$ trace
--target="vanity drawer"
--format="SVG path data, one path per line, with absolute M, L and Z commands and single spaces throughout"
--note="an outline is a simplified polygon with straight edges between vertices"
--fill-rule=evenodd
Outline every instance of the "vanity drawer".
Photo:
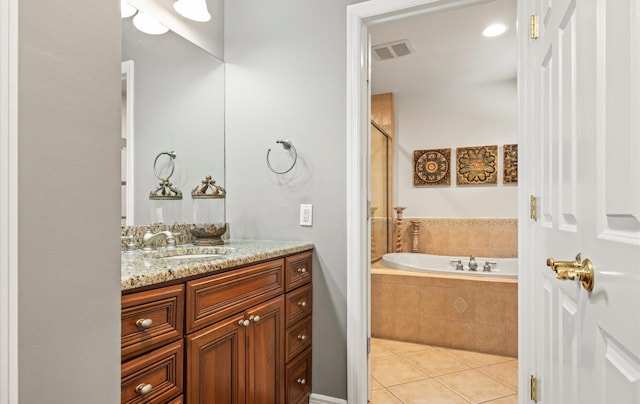
M 288 362 L 312 344 L 312 317 L 310 316 L 304 320 L 287 329 L 286 332 L 286 362 Z
M 182 393 L 183 389 L 183 344 L 181 340 L 121 364 L 121 403 L 133 404 L 155 402 L 166 402 Z
M 167 343 L 181 338 L 183 334 L 184 285 L 177 285 L 123 296 L 121 300 L 121 349 L 123 361 L 141 353 L 149 351 Z
M 312 260 L 312 255 L 311 251 L 291 256 L 286 258 L 286 273 L 285 277 L 286 287 L 286 291 L 288 292 L 307 283 L 311 282 Z
M 264 263 L 188 282 L 186 292 L 186 325 L 188 333 L 240 312 L 268 299 L 282 294 L 284 290 L 283 272 L 284 268 L 284 258 Z
M 173 400 L 168 403 L 169 404 L 183 404 L 185 403 L 183 394 L 182 396 L 181 394 L 180 396 Z
M 286 294 L 285 310 L 286 316 L 286 327 L 289 327 L 297 321 L 305 317 L 312 312 L 312 285 L 310 284 Z
M 286 372 L 286 395 L 288 404 L 293 404 L 308 403 L 311 394 L 312 366 L 312 351 L 310 348 L 293 361 L 287 365 Z

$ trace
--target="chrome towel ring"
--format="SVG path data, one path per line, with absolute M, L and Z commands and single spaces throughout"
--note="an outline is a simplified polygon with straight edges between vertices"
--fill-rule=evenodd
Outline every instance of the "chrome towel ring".
M 285 150 L 292 150 L 294 157 L 292 165 L 287 169 L 283 171 L 276 171 L 270 163 L 269 156 L 272 149 L 268 149 L 266 159 L 268 167 L 271 171 L 277 174 L 283 174 L 287 173 L 293 169 L 296 164 L 298 155 L 296 149 L 293 145 L 291 141 L 287 140 L 277 140 L 276 143 L 278 144 L 282 144 Z

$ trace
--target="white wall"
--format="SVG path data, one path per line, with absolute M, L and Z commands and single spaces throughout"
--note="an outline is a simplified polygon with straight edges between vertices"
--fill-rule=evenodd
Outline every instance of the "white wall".
M 262 0 L 233 0 L 225 4 L 225 52 L 227 87 L 226 109 L 227 159 L 227 214 L 233 237 L 311 240 L 315 245 L 313 274 L 314 290 L 313 345 L 313 393 L 346 399 L 346 177 L 346 5 L 356 2 L 345 0 L 279 0 L 266 2 Z M 290 139 L 298 150 L 299 156 L 296 168 L 289 174 L 278 176 L 268 170 L 265 160 L 267 150 L 281 148 L 275 141 L 282 138 Z M 300 203 L 313 203 L 313 227 L 298 226 Z
M 65 0 L 21 0 L 19 5 L 18 158 L 19 307 L 19 403 L 117 403 L 120 399 L 120 219 L 120 139 L 120 22 L 118 2 L 95 0 L 72 2 Z
M 122 50 L 122 60 L 134 60 L 134 134 L 135 138 L 134 177 L 135 224 L 144 225 L 152 222 L 151 207 L 160 205 L 179 207 L 173 215 L 164 217 L 165 223 L 193 223 L 193 202 L 190 193 L 207 175 L 211 175 L 218 185 L 224 186 L 225 135 L 224 130 L 224 62 L 172 32 L 157 36 L 144 34 L 133 27 L 130 18 L 122 22 L 123 41 Z M 154 161 L 159 152 L 176 151 L 175 171 L 170 180 L 183 194 L 182 201 L 149 201 L 149 192 L 159 186 L 153 170 Z M 158 159 L 158 169 L 169 161 L 166 155 Z
M 396 144 L 394 205 L 407 207 L 405 217 L 517 217 L 517 184 L 502 184 L 503 164 L 503 144 L 517 144 L 517 92 L 515 80 L 507 81 L 440 89 L 418 94 L 395 94 L 396 110 Z M 455 165 L 457 147 L 479 146 L 498 145 L 498 184 L 488 185 L 456 185 Z M 413 150 L 451 148 L 452 175 L 450 186 L 413 186 Z

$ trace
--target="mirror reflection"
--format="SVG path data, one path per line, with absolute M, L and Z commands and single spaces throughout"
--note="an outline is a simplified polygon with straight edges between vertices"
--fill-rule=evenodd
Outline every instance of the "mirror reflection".
M 161 35 L 144 34 L 134 27 L 131 18 L 122 19 L 123 103 L 123 178 L 123 225 L 143 225 L 153 223 L 193 223 L 193 210 L 191 192 L 208 174 L 224 187 L 224 62 L 171 31 Z M 183 200 L 161 202 L 168 207 L 164 216 L 157 214 L 158 205 L 149 199 L 149 193 L 159 185 L 153 170 L 154 159 L 161 152 L 175 152 L 175 170 L 170 180 L 183 194 Z

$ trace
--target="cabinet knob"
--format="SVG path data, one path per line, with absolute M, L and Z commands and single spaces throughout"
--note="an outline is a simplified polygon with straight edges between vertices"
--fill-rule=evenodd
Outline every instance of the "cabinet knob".
M 304 378 L 299 378 L 295 381 L 299 384 L 304 385 L 306 384 L 306 379 Z
M 240 326 L 248 327 L 250 325 L 250 321 L 245 319 L 246 320 L 240 320 L 239 323 Z
M 251 320 L 256 323 L 259 322 L 260 318 L 261 317 L 257 315 L 255 316 L 250 316 L 250 320 Z
M 303 335 L 299 335 L 298 334 L 297 339 L 301 341 L 305 341 L 308 337 L 307 335 L 301 334 Z
M 307 269 L 304 267 L 302 267 L 298 269 L 297 272 L 301 274 L 303 274 L 307 272 Z
M 301 301 L 297 303 L 301 308 L 306 308 L 307 304 L 306 301 Z
M 153 324 L 153 320 L 151 319 L 140 319 L 136 321 L 136 326 L 142 329 L 146 329 L 150 328 Z
M 150 384 L 139 384 L 135 389 L 138 394 L 144 395 L 149 394 L 152 390 L 153 386 Z

